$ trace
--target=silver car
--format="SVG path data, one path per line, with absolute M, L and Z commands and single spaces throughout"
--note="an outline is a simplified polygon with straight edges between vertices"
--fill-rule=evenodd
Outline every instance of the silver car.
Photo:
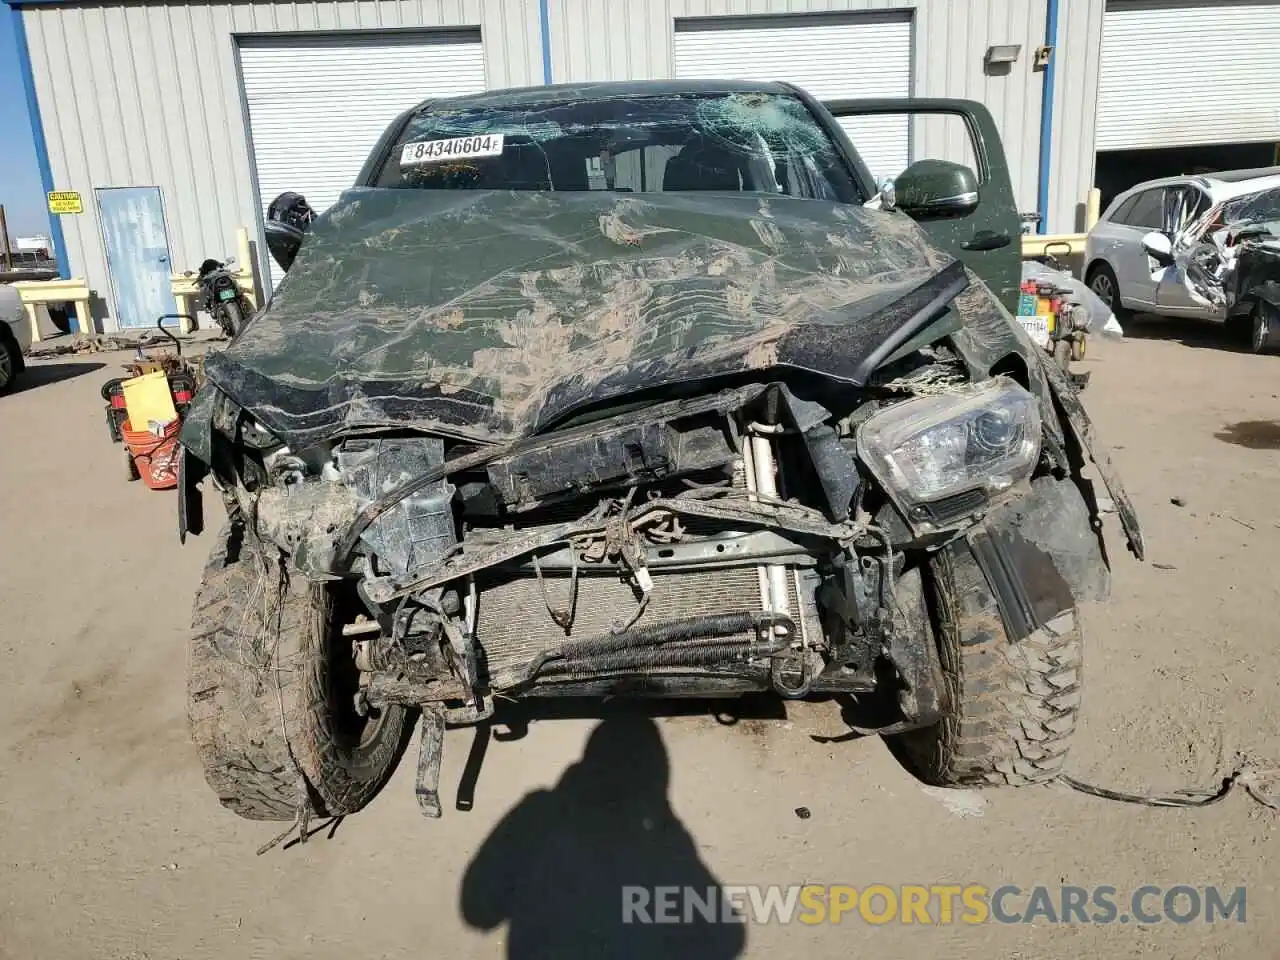
M 1185 231 L 1208 235 L 1219 225 L 1217 213 L 1232 199 L 1280 187 L 1280 167 L 1166 178 L 1139 184 L 1115 197 L 1086 238 L 1086 282 L 1110 307 L 1119 319 L 1131 311 L 1225 322 L 1231 312 L 1228 306 L 1195 295 L 1181 266 L 1158 262 L 1144 246 L 1144 239 L 1154 232 L 1178 239 L 1180 247 L 1191 247 L 1205 238 L 1201 236 L 1178 236 Z
M 18 292 L 10 286 L 0 284 L 0 395 L 8 391 L 24 368 L 23 353 L 30 347 L 32 334 Z

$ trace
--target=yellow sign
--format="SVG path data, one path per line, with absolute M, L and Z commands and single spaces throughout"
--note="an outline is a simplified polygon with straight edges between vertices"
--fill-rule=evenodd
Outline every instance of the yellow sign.
M 49 212 L 53 214 L 83 214 L 83 206 L 81 196 L 78 192 L 70 191 L 52 191 L 47 194 Z

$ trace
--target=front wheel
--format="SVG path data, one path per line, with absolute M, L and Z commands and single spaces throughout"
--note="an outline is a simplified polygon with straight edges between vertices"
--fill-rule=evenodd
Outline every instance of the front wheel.
M 947 692 L 946 716 L 935 725 L 886 738 L 895 753 L 925 783 L 946 787 L 978 787 L 994 785 L 1025 785 L 1050 781 L 1061 771 L 1076 724 L 1081 700 L 1082 637 L 1076 610 L 1066 611 L 1020 641 L 1009 640 L 996 597 L 964 541 L 941 550 L 930 561 L 926 583 L 932 602 L 939 652 Z
M 1099 263 L 1090 270 L 1087 280 L 1087 286 L 1105 303 L 1117 320 L 1123 320 L 1127 318 L 1129 312 L 1123 307 L 1118 280 L 1112 268 L 1107 263 Z
M 360 715 L 354 707 L 359 675 L 352 659 L 351 643 L 341 637 L 345 605 L 340 585 L 314 584 L 272 562 L 261 571 L 251 555 L 241 552 L 241 537 L 234 527 L 222 530 L 195 599 L 189 654 L 188 710 L 193 737 L 209 783 L 225 807 L 250 820 L 291 820 L 304 805 L 318 815 L 346 815 L 364 808 L 391 774 L 409 729 L 409 715 L 403 707 L 392 706 Z

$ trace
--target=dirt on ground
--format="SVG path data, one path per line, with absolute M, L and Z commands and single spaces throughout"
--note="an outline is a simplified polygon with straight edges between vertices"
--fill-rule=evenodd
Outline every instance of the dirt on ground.
M 927 790 L 904 771 L 877 737 L 830 744 L 814 738 L 848 732 L 836 704 L 750 703 L 719 716 L 702 709 L 657 719 L 620 712 L 501 725 L 476 773 L 470 729 L 451 730 L 445 743 L 443 820 L 422 820 L 412 792 L 416 745 L 371 808 L 297 844 L 254 855 L 276 826 L 239 820 L 214 802 L 189 741 L 185 713 L 185 650 L 190 604 L 211 537 L 178 544 L 173 496 L 126 482 L 122 448 L 109 441 L 99 389 L 128 355 L 102 354 L 33 363 L 25 387 L 0 400 L 0 795 L 0 957 L 113 960 L 232 957 L 609 956 L 907 956 L 1076 958 L 1080 956 L 1192 958 L 1272 955 L 1280 938 L 1280 817 L 1238 793 L 1207 809 L 1177 810 L 1123 805 L 1051 787 L 973 792 Z M 1130 323 L 1124 343 L 1096 341 L 1081 368 L 1094 374 L 1085 399 L 1141 513 L 1150 555 L 1138 564 L 1112 529 L 1113 600 L 1086 610 L 1085 717 L 1067 767 L 1076 777 L 1129 790 L 1209 786 L 1238 751 L 1280 764 L 1280 601 L 1280 360 L 1228 350 L 1213 330 L 1155 319 Z M 621 923 L 620 885 L 807 884 L 1033 887 L 1114 886 L 1122 910 L 1141 885 L 1247 888 L 1246 921 L 1051 923 L 870 924 L 854 910 L 839 923 L 719 926 L 694 934 Z

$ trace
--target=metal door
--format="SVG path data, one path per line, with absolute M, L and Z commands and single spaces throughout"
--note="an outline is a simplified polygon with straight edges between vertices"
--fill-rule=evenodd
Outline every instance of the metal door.
M 1117 218 L 1113 222 L 1115 241 L 1104 249 L 1106 257 L 1112 263 L 1119 285 L 1123 304 L 1130 308 L 1153 309 L 1155 305 L 1157 280 L 1152 273 L 1152 264 L 1142 245 L 1142 239 L 1147 233 L 1161 230 L 1164 188 L 1156 187 L 1137 194 L 1137 201 L 1122 220 Z
M 97 188 L 96 193 L 113 296 L 116 322 L 120 328 L 153 327 L 161 315 L 176 313 L 176 305 L 172 290 L 172 269 L 160 188 L 156 187 Z
M 1011 313 L 1017 313 L 1021 272 L 1020 226 L 1009 169 L 995 121 L 986 107 L 970 100 L 922 98 L 828 101 L 823 104 L 837 119 L 879 119 L 896 116 L 924 130 L 927 122 L 953 118 L 966 141 L 958 155 L 963 156 L 979 180 L 979 200 L 976 208 L 961 216 L 918 220 L 920 226 L 938 246 L 957 257 L 990 287 Z M 858 141 L 853 139 L 854 149 L 861 149 Z

